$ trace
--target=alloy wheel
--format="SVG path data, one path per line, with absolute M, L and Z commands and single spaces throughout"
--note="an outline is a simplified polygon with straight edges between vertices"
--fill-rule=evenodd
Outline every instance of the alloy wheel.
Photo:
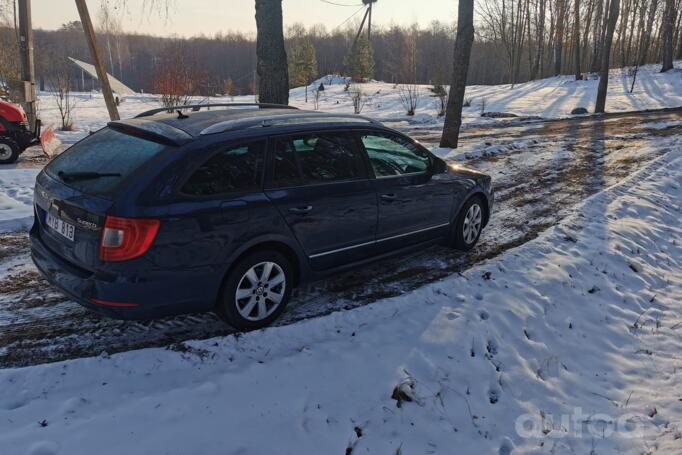
M 268 317 L 278 308 L 285 296 L 286 284 L 286 276 L 283 270 L 276 262 L 260 262 L 246 271 L 240 280 L 235 295 L 235 301 L 239 314 L 244 318 L 251 321 L 260 321 Z
M 469 208 L 466 213 L 463 225 L 463 238 L 466 243 L 469 244 L 473 243 L 477 238 L 481 229 L 482 219 L 482 211 L 480 205 L 474 203 Z

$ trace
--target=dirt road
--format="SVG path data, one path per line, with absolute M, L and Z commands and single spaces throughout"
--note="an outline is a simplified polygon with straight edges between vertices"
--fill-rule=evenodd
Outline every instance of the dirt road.
M 512 123 L 503 126 L 469 128 L 463 132 L 462 142 L 476 152 L 464 163 L 493 175 L 496 194 L 495 213 L 477 248 L 467 256 L 442 247 L 433 247 L 417 255 L 392 259 L 297 290 L 293 300 L 278 324 L 289 324 L 295 321 L 355 307 L 405 292 L 453 273 L 466 270 L 470 266 L 532 239 L 548 227 L 557 223 L 579 202 L 629 175 L 672 148 L 682 146 L 682 112 L 670 111 L 544 122 Z M 224 335 L 233 332 L 211 315 L 191 315 L 146 322 L 132 322 L 109 320 L 86 311 L 64 297 L 41 278 L 30 262 L 26 233 L 3 234 L 0 244 L 0 367 L 20 366 L 155 346 L 181 347 L 181 341 Z M 409 134 L 428 145 L 436 145 L 440 133 L 438 125 L 387 123 Z M 33 164 L 40 163 L 40 158 L 31 157 Z

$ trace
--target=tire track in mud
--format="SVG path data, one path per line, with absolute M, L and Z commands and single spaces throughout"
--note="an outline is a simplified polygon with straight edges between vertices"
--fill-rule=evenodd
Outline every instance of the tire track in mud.
M 464 131 L 463 143 L 475 143 L 483 138 L 492 146 L 506 146 L 504 153 L 470 159 L 467 164 L 494 175 L 496 196 L 495 214 L 479 245 L 467 255 L 437 245 L 414 255 L 386 260 L 324 281 L 310 284 L 296 290 L 291 303 L 276 325 L 282 325 L 364 305 L 380 299 L 395 296 L 461 271 L 535 238 L 544 230 L 560 221 L 577 203 L 639 169 L 666 151 L 666 147 L 649 147 L 652 138 L 682 138 L 682 127 L 659 129 L 641 128 L 642 114 L 603 120 L 596 124 L 594 119 L 559 121 L 502 128 L 474 128 Z M 20 366 L 143 348 L 168 346 L 192 339 L 203 339 L 235 333 L 212 314 L 193 314 L 152 321 L 120 321 L 103 318 L 71 302 L 42 279 L 30 262 L 28 254 L 29 243 L 26 233 L 4 234 L 0 242 L 0 367 Z M 438 125 L 427 127 L 419 125 L 416 137 L 427 144 L 437 141 L 439 134 Z M 645 116 L 647 121 L 682 119 L 682 114 L 673 112 Z M 413 135 L 414 127 L 403 125 L 398 127 Z M 524 141 L 522 147 L 516 143 L 520 138 Z

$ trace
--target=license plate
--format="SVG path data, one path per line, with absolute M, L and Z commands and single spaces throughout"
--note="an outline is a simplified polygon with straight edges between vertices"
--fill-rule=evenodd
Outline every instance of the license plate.
M 75 226 L 64 221 L 48 213 L 46 219 L 46 224 L 53 230 L 57 232 L 57 233 L 71 241 L 74 241 L 75 230 Z

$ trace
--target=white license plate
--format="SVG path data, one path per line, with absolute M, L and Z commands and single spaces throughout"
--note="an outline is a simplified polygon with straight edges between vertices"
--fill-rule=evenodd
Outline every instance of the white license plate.
M 50 228 L 69 240 L 74 241 L 75 230 L 75 226 L 64 221 L 48 213 L 46 219 L 46 223 Z

